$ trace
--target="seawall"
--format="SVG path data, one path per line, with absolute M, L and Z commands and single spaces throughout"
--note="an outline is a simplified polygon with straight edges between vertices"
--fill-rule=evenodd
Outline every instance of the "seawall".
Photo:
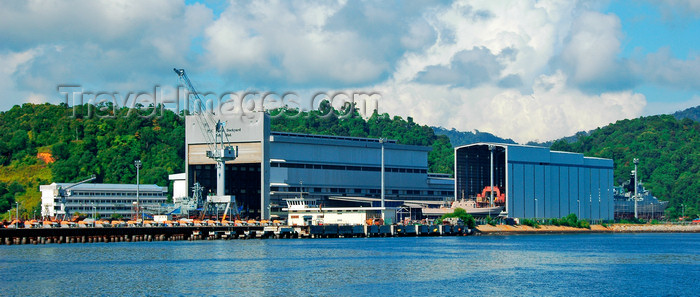
M 700 233 L 700 225 L 686 225 L 664 224 L 613 224 L 606 227 L 599 225 L 591 225 L 591 229 L 567 227 L 568 226 L 561 226 L 541 225 L 537 228 L 523 225 L 514 226 L 506 225 L 480 225 L 476 227 L 477 232 L 485 235 L 492 234 L 527 234 L 550 233 Z

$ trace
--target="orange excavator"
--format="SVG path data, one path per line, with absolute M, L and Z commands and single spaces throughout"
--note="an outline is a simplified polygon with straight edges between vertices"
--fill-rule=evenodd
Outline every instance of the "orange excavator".
M 484 204 L 488 204 L 490 200 L 490 196 L 491 188 L 490 186 L 486 186 L 483 190 L 481 194 L 477 194 L 477 203 Z M 499 187 L 493 187 L 494 197 L 494 203 L 497 204 L 504 204 L 505 202 L 505 193 L 501 193 Z

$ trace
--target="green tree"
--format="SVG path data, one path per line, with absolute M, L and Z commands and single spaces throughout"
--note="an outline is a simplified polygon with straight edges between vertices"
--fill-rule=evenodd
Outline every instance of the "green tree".
M 440 221 L 442 221 L 449 218 L 457 218 L 461 220 L 468 228 L 473 229 L 476 225 L 475 219 L 474 219 L 472 215 L 467 213 L 465 209 L 459 208 L 455 208 L 454 212 L 445 214 L 440 218 Z

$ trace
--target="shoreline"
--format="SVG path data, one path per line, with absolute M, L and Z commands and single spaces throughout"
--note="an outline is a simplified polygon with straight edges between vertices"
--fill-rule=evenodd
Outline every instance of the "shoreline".
M 591 229 L 569 227 L 565 226 L 541 225 L 537 228 L 524 225 L 513 226 L 509 225 L 480 225 L 476 226 L 477 233 L 483 235 L 497 235 L 520 234 L 555 234 L 578 233 L 700 233 L 700 225 L 687 225 L 657 224 L 653 225 L 647 224 L 613 224 L 606 227 L 599 225 L 591 225 Z

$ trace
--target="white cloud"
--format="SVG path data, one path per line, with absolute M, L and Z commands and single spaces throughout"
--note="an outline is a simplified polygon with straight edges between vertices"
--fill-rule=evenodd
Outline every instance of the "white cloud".
M 0 98 L 0 110 L 4 110 L 8 109 L 14 105 L 25 103 L 24 98 L 29 94 L 19 91 L 13 78 L 23 72 L 26 64 L 36 57 L 40 53 L 41 49 L 30 49 L 22 52 L 12 52 L 4 54 L 0 54 L 0 76 L 0 90 L 2 90 L 2 95 Z
M 681 89 L 700 89 L 700 61 L 700 57 L 696 56 L 690 57 L 686 60 L 680 60 L 673 57 L 669 48 L 665 47 L 654 53 L 649 54 L 642 60 L 633 65 L 633 71 L 635 71 L 637 76 L 643 77 L 644 81 L 653 83 L 664 86 L 672 86 Z
M 675 17 L 679 15 L 688 15 L 697 17 L 700 16 L 700 1 L 694 0 L 663 0 L 662 10 L 667 18 L 671 18 Z
M 437 12 L 431 19 L 441 39 L 424 52 L 405 55 L 399 63 L 392 80 L 377 86 L 383 93 L 381 111 L 410 115 L 420 122 L 466 130 L 478 129 L 523 142 L 536 139 L 547 140 L 570 135 L 582 130 L 588 130 L 620 119 L 639 116 L 646 103 L 645 96 L 628 91 L 620 91 L 591 94 L 578 90 L 575 86 L 595 79 L 610 70 L 620 46 L 620 25 L 617 17 L 589 11 L 575 3 L 534 2 L 522 1 L 505 3 L 494 1 L 483 3 L 458 3 Z M 556 68 L 562 56 L 568 71 Z M 475 81 L 474 73 L 481 79 Z
M 380 112 L 399 110 L 414 117 L 417 122 L 448 127 L 454 127 L 462 131 L 476 129 L 493 133 L 500 136 L 511 138 L 521 143 L 533 140 L 550 140 L 599 127 L 623 118 L 637 117 L 644 109 L 646 102 L 644 95 L 634 93 L 630 91 L 603 93 L 599 95 L 589 95 L 567 86 L 566 75 L 560 71 L 551 76 L 543 75 L 538 78 L 531 93 L 522 93 L 516 90 L 505 90 L 492 86 L 484 86 L 470 89 L 441 86 L 430 86 L 413 83 L 405 84 L 389 84 L 377 86 L 382 92 L 383 99 L 380 103 Z
M 31 53 L 31 59 L 22 60 L 4 81 L 8 88 L 3 96 L 3 108 L 39 98 L 56 103 L 60 101 L 56 87 L 61 84 L 78 84 L 94 90 L 105 91 L 138 91 L 151 88 L 166 75 L 174 76 L 170 70 L 175 65 L 191 65 L 193 53 L 192 41 L 214 16 L 209 9 L 199 4 L 185 6 L 183 2 L 159 1 L 121 2 L 107 1 L 70 1 L 64 2 L 28 1 L 24 2 L 2 2 L 0 10 L 0 37 L 3 41 L 0 50 L 4 58 Z M 118 89 L 129 86 L 128 90 Z
M 450 3 L 405 2 L 400 5 L 386 2 L 232 1 L 217 15 L 204 5 L 161 0 L 130 2 L 92 1 L 46 2 L 0 2 L 0 64 L 0 86 L 4 91 L 0 109 L 29 100 L 60 100 L 55 85 L 63 83 L 80 84 L 90 89 L 122 92 L 148 90 L 155 84 L 172 85 L 178 83 L 171 67 L 187 68 L 195 83 L 213 91 L 242 89 L 266 91 L 294 91 L 300 94 L 347 89 L 383 92 L 380 109 L 393 115 L 413 116 L 417 122 L 469 130 L 478 129 L 523 142 L 534 139 L 547 140 L 594 128 L 619 119 L 637 117 L 657 104 L 646 105 L 646 97 L 630 91 L 635 87 L 646 84 L 691 91 L 698 89 L 700 61 L 695 55 L 685 59 L 674 58 L 668 50 L 628 59 L 618 57 L 626 41 L 618 16 L 601 13 L 597 2 L 579 1 L 457 1 Z M 673 4 L 693 11 L 695 6 L 685 0 Z
M 612 15 L 606 15 L 596 12 L 584 12 L 573 22 L 571 32 L 561 55 L 564 63 L 570 70 L 571 76 L 575 83 L 579 84 L 583 84 L 599 80 L 601 76 L 606 77 L 610 75 L 616 64 L 616 56 L 620 51 L 621 27 L 619 17 Z
M 206 39 L 204 46 L 207 51 L 206 59 L 211 67 L 218 69 L 222 73 L 237 73 L 243 79 L 254 83 L 265 79 L 294 84 L 301 84 L 316 81 L 352 83 L 365 82 L 376 79 L 386 65 L 380 60 L 367 54 L 365 40 L 347 28 L 339 30 L 329 30 L 325 27 L 330 18 L 341 8 L 342 4 L 329 2 L 315 5 L 301 3 L 284 3 L 259 1 L 245 4 L 234 3 L 226 9 L 219 19 L 206 29 Z

